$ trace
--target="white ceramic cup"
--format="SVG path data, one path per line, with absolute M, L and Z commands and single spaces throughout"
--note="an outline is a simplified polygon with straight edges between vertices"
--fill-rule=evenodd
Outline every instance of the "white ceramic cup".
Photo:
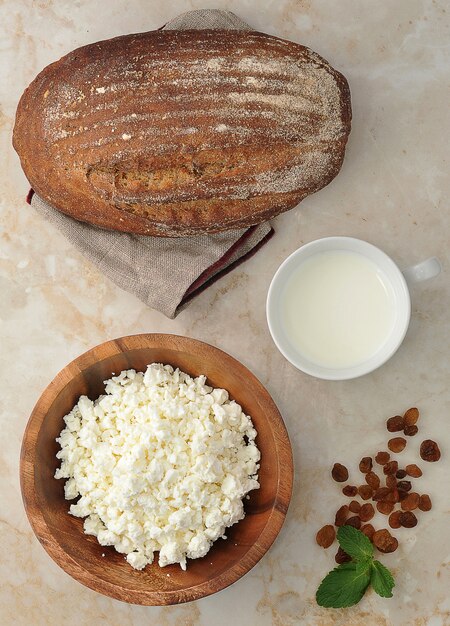
M 399 348 L 406 334 L 410 320 L 411 308 L 409 285 L 437 276 L 442 271 L 438 258 L 433 257 L 401 271 L 392 259 L 380 249 L 365 241 L 348 237 L 329 237 L 310 242 L 293 252 L 281 265 L 273 277 L 268 293 L 266 310 L 269 329 L 273 339 L 280 352 L 298 369 L 310 375 L 326 380 L 343 380 L 355 378 L 371 372 L 386 362 Z M 394 322 L 389 336 L 374 354 L 365 361 L 354 366 L 341 368 L 330 368 L 314 362 L 305 357 L 292 343 L 282 327 L 281 303 L 284 286 L 294 271 L 308 258 L 319 253 L 337 250 L 359 253 L 374 263 L 383 274 L 389 284 L 394 301 Z

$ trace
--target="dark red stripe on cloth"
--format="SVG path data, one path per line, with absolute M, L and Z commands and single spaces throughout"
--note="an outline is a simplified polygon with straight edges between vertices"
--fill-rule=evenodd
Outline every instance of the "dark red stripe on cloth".
M 35 193 L 33 189 L 31 188 L 28 193 L 26 197 L 26 202 L 31 205 L 31 201 Z
M 239 247 L 246 241 L 256 228 L 256 226 L 252 226 L 237 240 L 221 258 L 203 272 L 192 284 L 188 289 L 182 299 L 179 306 L 183 305 L 194 298 L 219 279 L 227 274 L 245 261 L 250 258 L 264 245 L 271 239 L 275 232 L 273 228 L 268 232 L 266 236 L 255 245 L 252 249 L 232 263 L 221 270 L 220 267 L 226 263 L 236 250 Z

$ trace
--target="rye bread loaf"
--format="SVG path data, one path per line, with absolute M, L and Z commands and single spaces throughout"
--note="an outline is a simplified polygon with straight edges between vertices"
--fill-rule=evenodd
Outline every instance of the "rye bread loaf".
M 18 106 L 13 141 L 28 180 L 38 194 L 67 215 L 101 227 L 134 233 L 174 237 L 214 232 L 257 224 L 295 206 L 305 197 L 328 184 L 341 169 L 351 118 L 350 94 L 346 79 L 317 54 L 298 44 L 255 31 L 195 30 L 187 31 L 156 31 L 119 37 L 79 48 L 44 69 L 25 91 Z

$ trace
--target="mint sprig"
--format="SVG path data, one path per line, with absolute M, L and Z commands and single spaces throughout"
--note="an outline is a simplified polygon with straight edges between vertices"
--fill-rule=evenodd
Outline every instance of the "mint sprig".
M 316 596 L 317 603 L 321 606 L 329 608 L 341 608 L 351 606 L 359 602 L 370 584 L 376 593 L 383 597 L 392 597 L 392 590 L 395 584 L 393 576 L 388 569 L 373 557 L 373 546 L 368 538 L 360 531 L 350 526 L 343 526 L 338 529 L 337 536 L 341 548 L 351 557 L 352 561 L 340 565 L 332 570 L 322 581 L 317 591 Z
M 389 598 L 393 596 L 392 590 L 395 585 L 394 579 L 391 573 L 382 563 L 375 559 L 372 564 L 371 578 L 370 583 L 377 594 L 383 597 Z
M 363 596 L 370 582 L 370 568 L 367 568 L 365 563 L 348 562 L 340 565 L 334 569 L 324 578 L 319 587 L 316 594 L 316 598 L 319 605 L 324 607 L 333 608 L 346 607 L 351 606 L 359 602 Z
M 364 561 L 373 558 L 374 550 L 373 544 L 365 534 L 353 527 L 344 525 L 338 529 L 337 536 L 341 548 L 353 559 L 357 561 Z

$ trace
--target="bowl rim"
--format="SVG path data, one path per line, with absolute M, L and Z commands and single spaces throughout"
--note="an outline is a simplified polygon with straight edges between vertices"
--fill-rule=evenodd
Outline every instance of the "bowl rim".
M 163 333 L 145 333 L 125 336 L 103 342 L 81 354 L 66 365 L 43 390 L 30 415 L 23 436 L 20 458 L 20 484 L 23 503 L 33 532 L 51 558 L 67 573 L 79 582 L 97 592 L 128 603 L 152 606 L 162 606 L 193 601 L 220 591 L 237 581 L 253 568 L 268 550 L 276 538 L 284 522 L 291 498 L 294 475 L 292 450 L 287 430 L 281 415 L 269 393 L 255 375 L 239 361 L 224 351 L 210 344 L 185 336 Z M 47 524 L 34 488 L 35 474 L 36 445 L 41 426 L 53 401 L 71 379 L 89 365 L 100 362 L 118 354 L 144 348 L 182 349 L 197 353 L 205 346 L 212 351 L 227 365 L 237 367 L 245 373 L 246 378 L 262 399 L 267 409 L 267 419 L 271 425 L 277 453 L 278 480 L 271 513 L 257 540 L 237 563 L 217 576 L 187 588 L 175 590 L 142 591 L 119 586 L 104 579 L 91 572 L 86 576 L 86 570 L 61 548 Z M 101 346 L 103 357 L 98 359 L 97 351 Z

